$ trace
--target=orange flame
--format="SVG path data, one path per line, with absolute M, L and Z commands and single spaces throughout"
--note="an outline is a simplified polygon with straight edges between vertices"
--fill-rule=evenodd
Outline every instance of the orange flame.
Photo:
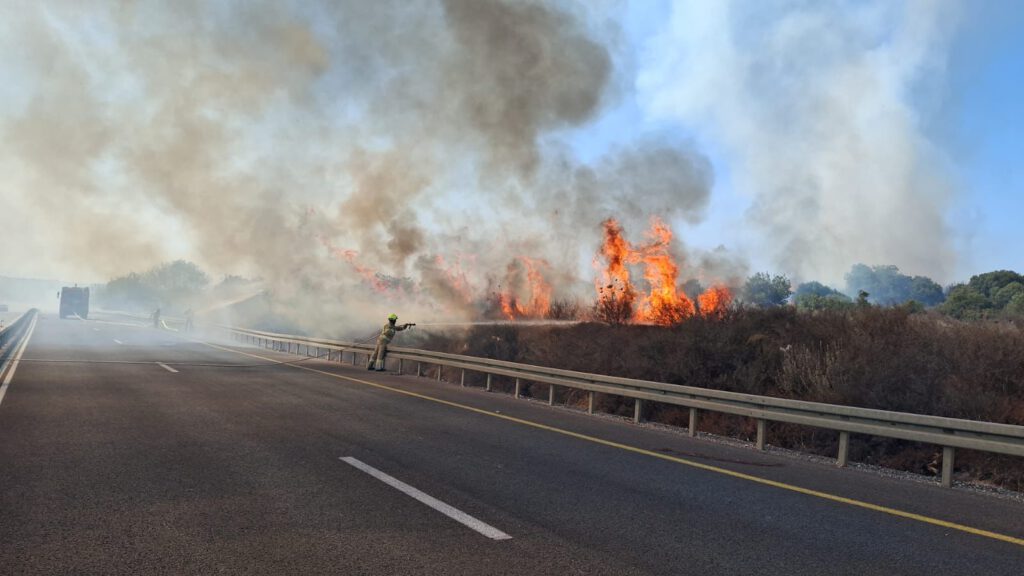
M 636 293 L 631 283 L 628 265 L 638 262 L 638 257 L 623 235 L 622 228 L 616 220 L 608 219 L 601 223 L 604 229 L 604 240 L 600 252 L 607 264 L 594 284 L 598 294 L 598 307 L 608 311 L 615 311 L 632 316 Z
M 327 238 L 319 237 L 320 241 L 328 251 L 334 258 L 346 261 L 375 291 L 382 293 L 388 292 L 390 287 L 386 281 L 375 271 L 358 263 L 358 252 L 354 250 L 340 248 L 333 245 Z
M 377 292 L 383 293 L 388 291 L 388 285 L 375 271 L 367 267 L 361 265 L 358 261 L 358 252 L 354 250 L 350 250 L 334 249 L 335 255 L 339 256 L 349 263 L 356 272 Z
M 625 239 L 620 224 L 614 219 L 606 220 L 603 224 L 605 235 L 600 254 L 606 264 L 596 282 L 599 312 L 625 320 L 662 325 L 675 325 L 695 315 L 698 307 L 677 285 L 679 268 L 670 251 L 673 234 L 670 228 L 658 218 L 653 218 L 647 235 L 650 242 L 635 248 Z M 716 286 L 699 297 L 699 305 L 710 314 L 725 311 L 732 299 L 731 293 L 723 286 Z M 643 264 L 643 276 L 649 291 L 639 295 L 631 281 L 629 265 Z
M 543 270 L 549 267 L 545 260 L 519 256 L 510 263 L 506 271 L 504 286 L 504 290 L 497 294 L 497 301 L 504 316 L 510 320 L 521 318 L 543 318 L 547 316 L 550 310 L 552 288 L 545 278 Z
M 706 317 L 716 317 L 721 318 L 725 313 L 733 301 L 733 296 L 731 292 L 727 287 L 720 285 L 716 285 L 711 287 L 698 297 L 698 302 L 701 314 Z
M 671 325 L 676 324 L 694 315 L 695 309 L 693 302 L 682 292 L 677 289 L 678 267 L 669 253 L 669 248 L 673 235 L 671 229 L 659 219 L 653 218 L 648 236 L 652 239 L 651 243 L 641 248 L 641 259 L 645 265 L 644 276 L 650 286 L 650 293 L 641 297 L 637 311 L 637 319 L 642 322 L 648 322 L 661 325 Z

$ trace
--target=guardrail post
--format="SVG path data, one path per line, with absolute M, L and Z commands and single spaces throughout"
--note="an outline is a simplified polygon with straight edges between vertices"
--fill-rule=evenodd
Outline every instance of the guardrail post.
M 404 368 L 403 359 L 399 357 L 398 364 L 398 375 L 402 375 L 403 373 L 403 366 Z
M 698 409 L 691 407 L 689 410 L 689 424 L 688 433 L 690 437 L 695 437 L 698 423 Z
M 465 388 L 465 369 L 462 369 L 461 372 L 460 385 Z
M 952 478 L 955 455 L 955 447 L 945 446 L 943 447 L 942 464 L 942 472 L 941 485 L 946 488 L 952 488 Z
M 417 362 L 417 366 L 416 377 L 420 377 L 422 373 L 422 362 Z
M 757 433 L 756 448 L 759 450 L 765 450 L 766 424 L 766 420 L 762 419 L 757 419 Z
M 549 388 L 549 397 L 548 401 L 550 407 L 554 405 L 555 395 L 555 385 L 550 383 Z
M 642 422 L 642 418 L 643 400 L 636 398 L 634 408 L 634 422 L 638 424 Z
M 491 390 L 492 376 L 489 372 L 486 376 L 486 391 L 490 392 Z
M 846 467 L 848 462 L 849 442 L 849 432 L 844 431 L 840 431 L 839 442 L 839 450 L 837 458 L 837 467 Z
M 520 379 L 516 377 L 515 382 L 515 386 L 514 397 L 519 400 L 521 390 Z
M 594 405 L 595 393 L 592 391 L 588 391 L 588 408 L 587 410 L 588 414 L 593 414 L 594 410 Z
M 438 364 L 437 369 L 437 380 L 438 382 L 442 381 L 442 374 L 443 366 Z

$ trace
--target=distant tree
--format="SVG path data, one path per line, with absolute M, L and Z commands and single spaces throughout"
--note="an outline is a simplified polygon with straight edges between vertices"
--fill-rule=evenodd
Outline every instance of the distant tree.
M 1007 304 L 1004 309 L 1005 313 L 1011 316 L 1024 318 L 1024 294 L 1017 294 Z
M 871 294 L 871 302 L 886 306 L 893 306 L 912 300 L 927 306 L 934 306 L 943 302 L 944 296 L 941 286 L 929 278 L 922 276 L 909 276 L 901 273 L 898 267 L 893 265 L 871 266 L 856 263 L 846 276 L 847 292 L 853 294 L 862 290 Z
M 811 281 L 799 285 L 794 292 L 793 303 L 798 309 L 809 310 L 843 309 L 852 305 L 851 299 L 837 290 L 816 281 Z
M 870 306 L 869 298 L 871 294 L 864 290 L 859 290 L 856 302 L 857 307 L 866 307 Z
M 228 289 L 248 285 L 254 281 L 238 275 L 225 275 L 221 281 L 215 286 L 215 289 Z
M 810 281 L 798 285 L 794 292 L 794 297 L 805 295 L 830 296 L 837 294 L 841 294 L 839 291 L 821 283 L 816 281 Z
M 1020 282 L 1012 282 L 1000 288 L 990 299 L 994 308 L 1001 309 L 1005 309 L 1016 296 L 1024 293 L 1024 285 Z
M 793 303 L 798 309 L 805 310 L 844 310 L 853 306 L 852 300 L 844 294 L 839 293 L 827 296 L 821 296 L 816 294 L 808 293 L 799 295 L 793 296 Z
M 924 312 L 926 308 L 923 304 L 914 300 L 909 300 L 898 306 L 903 310 L 911 314 Z
M 767 273 L 760 272 L 748 277 L 742 291 L 742 297 L 745 302 L 761 307 L 773 307 L 783 305 L 792 293 L 790 279 L 784 275 L 771 275 Z
M 159 265 L 143 273 L 131 273 L 111 280 L 97 293 L 97 299 L 103 306 L 128 310 L 149 310 L 157 306 L 180 306 L 201 292 L 209 282 L 207 275 L 193 263 L 181 260 Z
M 929 278 L 922 276 L 916 276 L 911 279 L 909 295 L 909 299 L 927 307 L 937 306 L 945 301 L 945 295 L 941 286 Z
M 1024 284 L 1024 276 L 1013 271 L 1005 270 L 998 270 L 978 275 L 972 276 L 967 285 L 976 291 L 986 298 L 992 300 L 999 290 L 1012 283 L 1019 283 Z
M 162 301 L 167 302 L 180 300 L 196 294 L 206 287 L 209 282 L 208 276 L 194 263 L 182 260 L 178 260 L 168 263 L 162 264 L 150 270 L 143 275 L 144 281 L 155 291 Z
M 96 295 L 97 303 L 104 307 L 135 311 L 149 308 L 158 299 L 150 285 L 146 283 L 141 275 L 136 273 L 130 273 L 124 276 L 112 279 L 105 285 L 101 286 Z
M 950 288 L 945 301 L 940 310 L 948 315 L 961 319 L 978 319 L 983 318 L 990 307 L 990 303 L 983 293 L 968 285 L 960 284 Z

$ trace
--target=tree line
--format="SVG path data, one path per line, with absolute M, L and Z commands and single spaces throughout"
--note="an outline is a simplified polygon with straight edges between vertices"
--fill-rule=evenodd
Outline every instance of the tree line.
M 968 282 L 955 284 L 944 288 L 928 277 L 902 274 L 897 266 L 890 265 L 870 266 L 856 263 L 845 276 L 844 291 L 816 281 L 804 282 L 794 287 L 786 275 L 758 272 L 749 277 L 740 291 L 740 300 L 746 305 L 767 308 L 790 304 L 801 310 L 842 310 L 859 306 L 903 306 L 913 311 L 933 309 L 956 318 L 968 320 L 1005 317 L 1024 318 L 1024 276 L 1013 271 L 999 270 L 972 276 Z
M 179 313 L 196 306 L 203 294 L 209 290 L 211 282 L 208 275 L 196 264 L 185 260 L 178 260 L 157 265 L 141 273 L 132 272 L 112 279 L 95 290 L 95 298 L 97 303 L 105 308 L 149 313 L 160 307 L 165 313 Z M 228 275 L 212 289 L 219 290 L 250 282 L 244 278 Z

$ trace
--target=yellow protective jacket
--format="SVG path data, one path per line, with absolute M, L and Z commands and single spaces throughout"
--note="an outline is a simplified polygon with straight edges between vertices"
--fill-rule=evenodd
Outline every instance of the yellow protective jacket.
M 385 344 L 385 345 L 391 342 L 397 331 L 405 330 L 408 326 L 407 324 L 399 325 L 393 325 L 389 322 L 384 325 L 378 338 L 378 343 Z

